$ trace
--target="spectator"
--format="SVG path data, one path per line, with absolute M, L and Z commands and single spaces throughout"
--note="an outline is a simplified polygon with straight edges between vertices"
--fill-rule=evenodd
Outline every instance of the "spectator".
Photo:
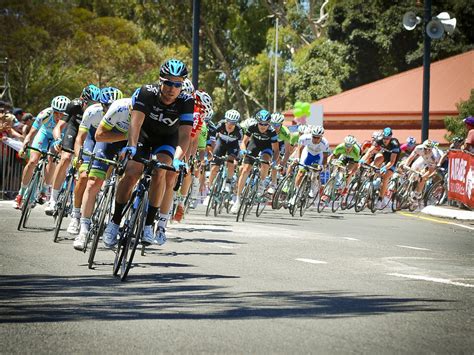
M 34 116 L 30 113 L 25 113 L 22 117 L 22 121 L 23 125 L 22 130 L 22 140 L 21 138 L 22 142 L 26 136 L 29 132 L 33 123 L 34 123 Z
M 463 148 L 463 149 L 472 153 L 474 153 L 474 116 L 470 116 L 466 118 L 465 117 L 464 122 L 465 124 L 468 132 L 467 137 L 464 143 Z

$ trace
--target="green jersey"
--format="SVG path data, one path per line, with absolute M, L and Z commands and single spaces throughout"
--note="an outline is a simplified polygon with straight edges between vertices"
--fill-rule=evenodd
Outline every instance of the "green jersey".
M 300 136 L 298 132 L 292 132 L 294 133 L 290 133 L 290 144 L 293 146 L 297 144 L 298 144 L 299 138 Z
M 281 126 L 277 138 L 278 142 L 290 143 L 291 145 L 291 134 L 289 130 L 286 126 Z
M 344 156 L 352 159 L 355 161 L 359 161 L 360 159 L 360 149 L 358 145 L 356 144 L 354 145 L 352 150 L 349 152 L 346 151 L 345 145 L 346 144 L 342 143 L 335 148 L 333 152 L 334 156 L 339 157 Z

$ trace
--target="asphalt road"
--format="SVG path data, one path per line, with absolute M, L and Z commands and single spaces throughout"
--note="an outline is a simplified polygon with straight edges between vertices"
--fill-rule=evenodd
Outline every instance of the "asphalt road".
M 34 209 L 28 230 L 16 232 L 19 213 L 5 203 L 0 203 L 0 353 L 9 353 L 259 353 L 472 353 L 474 348 L 474 224 L 458 224 L 414 214 L 370 213 L 322 213 L 311 211 L 302 218 L 293 218 L 284 211 L 265 211 L 260 218 L 252 217 L 244 223 L 236 223 L 234 217 L 205 218 L 202 206 L 193 212 L 180 224 L 171 224 L 168 233 L 169 242 L 162 247 L 149 248 L 145 256 L 137 255 L 127 283 L 112 276 L 113 251 L 98 250 L 96 269 L 88 270 L 87 255 L 72 249 L 72 239 L 63 231 L 60 243 L 52 243 L 52 218 L 44 215 L 41 206 Z

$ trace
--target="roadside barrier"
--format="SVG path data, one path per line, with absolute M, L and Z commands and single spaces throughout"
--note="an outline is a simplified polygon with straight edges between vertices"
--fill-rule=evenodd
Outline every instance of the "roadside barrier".
M 10 146 L 1 141 L 0 142 L 0 163 L 1 169 L 0 180 L 0 199 L 4 200 L 13 199 L 17 193 L 20 187 L 22 170 L 24 165 L 22 160 L 17 157 L 17 151 Z
M 449 163 L 448 186 L 448 199 L 460 202 L 469 207 L 474 209 L 474 154 L 460 150 L 451 150 L 448 154 Z

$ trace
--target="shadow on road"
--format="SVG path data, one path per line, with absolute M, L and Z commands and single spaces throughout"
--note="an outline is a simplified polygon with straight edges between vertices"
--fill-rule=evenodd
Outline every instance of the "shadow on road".
M 167 239 L 177 243 L 193 242 L 191 243 L 212 243 L 233 244 L 245 244 L 233 241 L 223 239 L 219 239 L 199 238 L 188 238 L 174 237 L 170 237 Z
M 397 313 L 443 311 L 442 305 L 452 301 L 420 298 L 398 298 L 378 295 L 356 294 L 338 291 L 330 292 L 305 291 L 287 292 L 268 291 L 258 292 L 230 292 L 224 287 L 206 284 L 209 280 L 234 279 L 239 277 L 217 274 L 175 273 L 148 274 L 135 274 L 125 284 L 108 275 L 64 277 L 45 275 L 0 276 L 0 323 L 56 322 L 60 321 L 150 319 L 229 319 L 302 318 L 320 318 L 325 319 Z

